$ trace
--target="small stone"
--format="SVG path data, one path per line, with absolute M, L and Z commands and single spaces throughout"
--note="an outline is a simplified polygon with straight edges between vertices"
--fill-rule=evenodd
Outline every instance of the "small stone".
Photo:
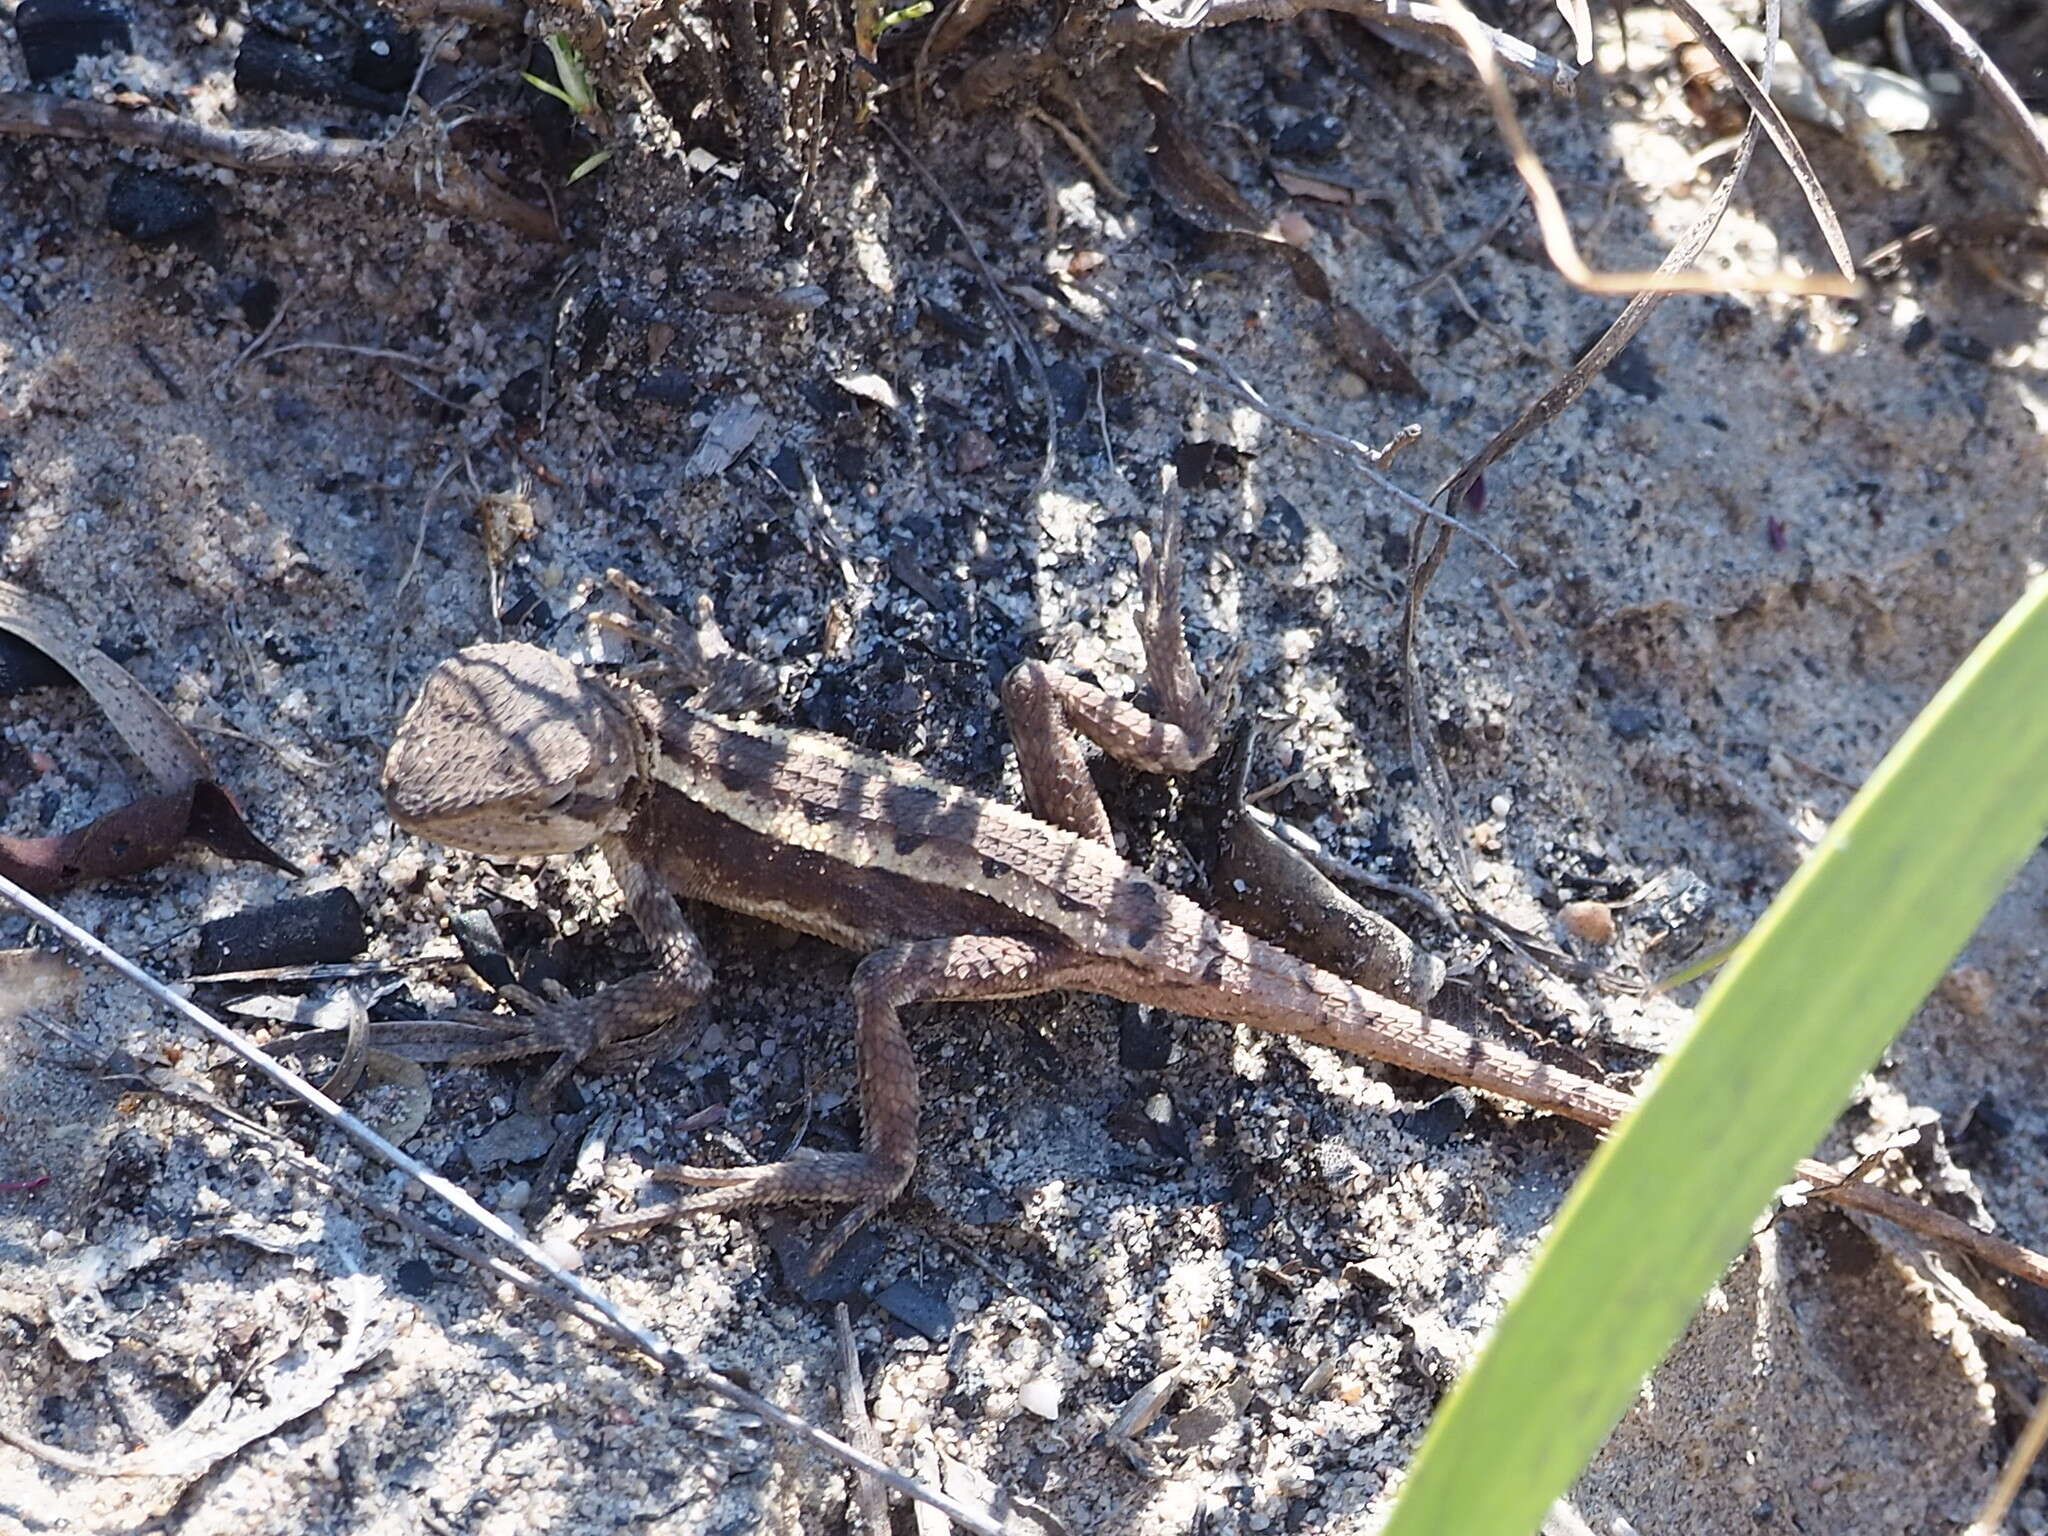
M 1941 999 L 1960 1012 L 1972 1018 L 1984 1018 L 1990 1011 L 1996 995 L 1996 985 L 1990 973 L 1982 967 L 1971 965 L 1959 965 L 1947 973 L 1938 987 Z
M 851 1301 L 859 1294 L 861 1284 L 886 1252 L 886 1243 L 867 1228 L 857 1232 L 816 1276 L 809 1271 L 813 1250 L 792 1221 L 777 1216 L 766 1223 L 764 1235 L 776 1257 L 784 1286 L 810 1304 Z
M 236 301 L 245 321 L 254 332 L 262 333 L 275 317 L 282 297 L 281 288 L 275 280 L 267 276 L 258 276 L 241 285 Z
M 422 49 L 417 37 L 388 15 L 372 13 L 356 42 L 351 58 L 350 75 L 357 83 L 372 90 L 393 93 L 407 91 L 422 62 Z
M 1895 0 L 1811 0 L 1813 17 L 1830 52 L 1839 54 L 1862 43 L 1874 40 L 1882 34 L 1888 12 L 1893 8 Z
M 1612 909 L 1604 901 L 1580 900 L 1567 903 L 1560 909 L 1560 922 L 1570 935 L 1584 942 L 1604 946 L 1614 943 L 1617 931 Z
M 1060 424 L 1064 427 L 1078 427 L 1088 420 L 1092 405 L 1092 386 L 1087 372 L 1072 362 L 1061 360 L 1048 365 L 1046 373 L 1056 404 Z
M 477 908 L 458 911 L 449 916 L 449 927 L 458 944 L 466 964 L 494 990 L 501 989 L 517 979 L 494 918 L 488 910 Z
M 1126 1004 L 1119 1018 L 1118 1054 L 1119 1065 L 1130 1071 L 1152 1072 L 1163 1071 L 1170 1063 L 1175 1042 L 1168 1012 L 1134 1004 Z
M 1462 1088 L 1454 1088 L 1443 1093 L 1419 1109 L 1397 1111 L 1389 1117 L 1397 1128 L 1431 1146 L 1449 1146 L 1467 1134 L 1476 1103 L 1470 1091 Z
M 551 1122 L 537 1115 L 518 1113 L 499 1121 L 465 1144 L 471 1169 L 482 1172 L 513 1164 L 535 1161 L 545 1156 L 553 1146 L 556 1135 Z
M 403 1293 L 411 1297 L 422 1298 L 428 1295 L 435 1289 L 439 1279 L 430 1262 L 416 1258 L 401 1263 L 395 1273 L 396 1284 Z
M 1619 738 L 1625 741 L 1643 740 L 1661 729 L 1662 721 L 1655 712 L 1635 705 L 1618 705 L 1609 712 L 1609 726 Z
M 1057 1380 L 1045 1375 L 1039 1375 L 1019 1389 L 1018 1402 L 1023 1409 L 1049 1421 L 1058 1419 L 1061 1401 L 1061 1388 Z
M 963 430 L 954 441 L 954 466 L 957 473 L 964 475 L 977 474 L 989 468 L 996 462 L 997 454 L 996 446 L 988 434 L 976 428 L 969 427 Z

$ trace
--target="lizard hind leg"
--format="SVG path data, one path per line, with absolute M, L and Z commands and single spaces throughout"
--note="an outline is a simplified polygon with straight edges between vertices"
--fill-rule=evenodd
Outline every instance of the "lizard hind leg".
M 638 1230 L 684 1216 L 765 1204 L 814 1201 L 847 1204 L 850 1208 L 814 1251 L 809 1270 L 817 1274 L 856 1231 L 897 1196 L 910 1181 L 917 1157 L 919 1093 L 915 1063 L 900 1017 L 901 1007 L 917 1002 L 962 1001 L 1029 995 L 1059 987 L 1070 957 L 1061 946 L 1045 941 L 984 934 L 912 943 L 873 953 L 856 968 L 852 984 L 857 1016 L 856 1048 L 864 1141 L 858 1153 L 799 1149 L 777 1162 L 730 1168 L 682 1166 L 654 1170 L 655 1179 L 697 1187 L 698 1192 L 666 1206 L 641 1210 L 587 1227 L 586 1238 Z
M 1046 662 L 1027 661 L 1014 668 L 1004 680 L 1002 695 L 1028 807 L 1041 818 L 1113 848 L 1110 825 L 1079 742 L 1086 738 L 1119 762 L 1142 771 L 1171 775 L 1192 773 L 1215 753 L 1232 700 L 1242 652 L 1233 653 L 1205 690 L 1189 652 L 1179 594 L 1183 578 L 1179 498 L 1173 494 L 1162 512 L 1157 545 L 1140 533 L 1136 540 L 1141 592 L 1140 635 L 1147 659 L 1147 678 L 1159 706 L 1154 715 Z

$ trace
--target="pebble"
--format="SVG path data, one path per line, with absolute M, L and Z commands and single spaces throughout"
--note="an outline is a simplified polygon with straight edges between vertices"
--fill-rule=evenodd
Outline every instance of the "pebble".
M 402 1293 L 415 1298 L 422 1298 L 431 1293 L 438 1283 L 438 1277 L 430 1263 L 424 1259 L 414 1258 L 400 1264 L 395 1273 L 396 1284 Z
M 1136 1004 L 1126 1004 L 1119 1019 L 1118 1064 L 1126 1070 L 1146 1072 L 1162 1071 L 1170 1064 L 1175 1040 L 1168 1012 Z
M 1455 1088 L 1443 1093 L 1419 1109 L 1395 1111 L 1389 1118 L 1397 1128 L 1431 1146 L 1449 1146 L 1467 1134 L 1476 1103 L 1469 1089 Z
M 1061 1402 L 1061 1388 L 1057 1380 L 1041 1374 L 1019 1388 L 1018 1401 L 1022 1408 L 1048 1421 L 1058 1419 Z
M 1088 375 L 1081 367 L 1062 359 L 1049 365 L 1046 372 L 1056 403 L 1060 425 L 1070 428 L 1078 427 L 1088 419 L 1092 401 L 1092 391 Z
M 265 32 L 247 31 L 236 56 L 235 77 L 237 92 L 245 94 L 267 92 L 310 101 L 340 104 L 393 116 L 404 103 L 395 93 L 370 89 L 345 72 L 340 62 Z
M 447 921 L 467 966 L 494 989 L 502 988 L 516 979 L 513 966 L 507 956 L 505 943 L 490 912 L 482 908 L 458 910 Z
M 1941 999 L 1969 1017 L 1982 1018 L 1989 1013 L 1996 996 L 1996 984 L 1990 973 L 1982 967 L 1966 964 L 1957 966 L 1944 977 L 1937 992 Z
M 1604 946 L 1614 942 L 1617 930 L 1612 910 L 1606 903 L 1592 900 L 1579 900 L 1567 903 L 1560 909 L 1560 920 L 1568 934 L 1587 943 Z
M 351 79 L 372 91 L 397 93 L 408 91 L 422 61 L 422 51 L 418 38 L 387 15 L 371 14 L 355 44 L 350 65 Z
M 964 475 L 976 474 L 993 466 L 997 457 L 996 446 L 988 434 L 977 428 L 970 427 L 963 430 L 955 440 L 954 447 L 955 472 Z

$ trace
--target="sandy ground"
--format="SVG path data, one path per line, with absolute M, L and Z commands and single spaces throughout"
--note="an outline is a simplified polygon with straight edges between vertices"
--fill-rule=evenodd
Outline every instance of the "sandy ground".
M 396 836 L 376 794 L 382 747 L 418 679 L 455 646 L 500 634 L 576 650 L 609 565 L 675 603 L 710 592 L 730 636 L 785 671 L 790 717 L 1013 794 L 994 685 L 1019 656 L 1048 655 L 1124 689 L 1138 672 L 1130 546 L 1164 462 L 1189 481 L 1191 626 L 1205 666 L 1247 644 L 1246 704 L 1265 726 L 1255 784 L 1300 775 L 1269 803 L 1363 866 L 1449 893 L 1405 743 L 1396 641 L 1411 522 L 1340 459 L 1151 368 L 1034 324 L 1063 416 L 1056 473 L 1041 487 L 1042 402 L 941 209 L 878 136 L 827 154 L 797 234 L 779 204 L 619 123 L 619 157 L 566 195 L 575 241 L 553 248 L 332 184 L 176 167 L 220 212 L 205 244 L 142 250 L 103 223 L 116 158 L 94 148 L 0 141 L 0 575 L 66 600 L 204 742 L 259 829 L 306 879 L 203 856 L 64 896 L 66 912 L 166 976 L 189 974 L 202 922 L 337 883 L 361 898 L 376 958 L 422 1009 L 478 997 L 446 934 L 450 911 L 488 908 L 521 964 L 542 954 L 579 990 L 633 969 L 639 940 L 589 861 L 501 867 Z M 1478 523 L 1514 563 L 1463 542 L 1430 592 L 1420 658 L 1456 824 L 1488 907 L 1626 976 L 1655 975 L 1751 921 L 1907 720 L 2046 555 L 2031 258 L 1922 251 L 1862 301 L 1677 299 L 1578 408 L 1491 473 Z M 888 1454 L 951 1488 L 1010 1490 L 1054 1531 L 1364 1531 L 1590 1149 L 1586 1134 L 1345 1059 L 1078 997 L 929 1010 L 916 1024 L 927 1099 L 920 1178 L 866 1244 L 854 1325 Z M 93 973 L 0 1015 L 0 1181 L 48 1181 L 0 1193 L 0 1417 L 81 1456 L 192 1452 L 171 1476 L 80 1478 L 0 1445 L 0 1531 L 834 1531 L 852 1525 L 842 1473 L 349 1205 L 242 1134 L 104 1073 L 171 1068 L 222 1094 L 384 1200 L 408 1191 L 181 1033 L 135 991 Z M 1315 421 L 1373 443 L 1418 424 L 1393 473 L 1425 495 L 1576 356 L 1618 306 L 1565 289 L 1519 217 L 1456 269 L 1463 297 L 1422 280 L 1496 223 L 1517 183 L 1467 83 L 1369 44 L 1338 71 L 1299 27 L 1206 37 L 1184 92 L 1207 151 L 1262 210 L 1288 206 L 1260 165 L 1275 130 L 1327 110 L 1350 134 L 1323 171 L 1371 194 L 1357 208 L 1294 200 L 1336 288 L 1406 351 L 1428 400 L 1369 392 L 1320 343 L 1324 319 L 1270 259 L 1204 244 L 1148 191 L 1142 104 L 1113 89 L 1090 103 L 1125 202 L 1047 133 L 1000 114 L 941 124 L 920 150 L 1006 277 L 1076 273 L 1120 315 L 1158 316 Z M 1785 1217 L 1736 1264 L 1574 1494 L 1593 1529 L 1707 1533 L 1960 1530 L 1990 1483 L 2032 1382 L 2006 1349 L 1840 1215 Z M 854 1136 L 846 956 L 755 923 L 701 914 L 722 986 L 684 1058 L 636 1077 L 582 1078 L 579 1157 L 554 1189 L 514 1114 L 517 1071 L 429 1069 L 435 1108 L 409 1149 L 500 1209 L 587 1213 L 632 1201 L 639 1163 L 737 1158 Z M 2035 861 L 1823 1149 L 1841 1157 L 1938 1117 L 1956 1164 L 1918 1173 L 2024 1241 L 2048 1243 L 2043 868 Z M 830 1314 L 787 1285 L 766 1217 L 704 1219 L 592 1251 L 587 1274 L 666 1334 L 828 1426 L 840 1426 Z M 1698 209 L 1710 183 L 1656 14 L 1636 13 L 1578 104 L 1529 102 L 1532 127 L 1597 263 L 1647 267 Z M 1660 1003 L 1535 972 L 1397 902 L 1388 912 L 1453 963 L 1452 1013 L 1627 1075 L 1684 1028 L 1696 987 Z M 1859 253 L 1916 226 L 2032 207 L 1976 123 L 1906 141 L 1907 190 L 1878 191 L 1837 139 L 1806 135 Z M 6 832 L 73 826 L 131 794 L 135 771 L 76 694 L 0 700 Z M 1748 269 L 1824 259 L 1789 175 L 1761 155 L 1709 258 Z M 232 40 L 152 17 L 136 48 L 200 107 L 228 99 Z M 1176 868 L 1168 795 L 1111 774 L 1134 857 Z M 1556 907 L 1649 889 L 1606 952 L 1566 938 Z M 720 473 L 691 460 L 710 424 L 757 408 L 752 445 Z M 301 1393 L 308 1410 L 235 1451 L 208 1451 L 205 1435 Z M 1175 1372 L 1162 1412 L 1133 1443 L 1103 1435 L 1133 1394 Z M 366 121 L 272 97 L 236 121 Z M 284 314 L 255 360 L 250 285 L 268 280 Z M 795 291 L 794 312 L 733 314 L 720 293 Z M 1550 8 L 1530 6 L 1523 36 L 1567 47 Z M 2038 1479 L 2011 1528 L 2048 1532 Z M 41 942 L 24 921 L 0 917 L 0 948 Z M 479 528 L 512 528 L 494 567 Z

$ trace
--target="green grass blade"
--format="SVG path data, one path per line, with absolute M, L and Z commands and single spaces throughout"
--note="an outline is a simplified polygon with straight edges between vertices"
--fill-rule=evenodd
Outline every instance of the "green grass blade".
M 1814 1149 L 1864 1073 L 1910 1017 L 2048 827 L 2048 582 L 2036 582 L 1927 706 L 1745 941 L 1704 1000 L 1696 1030 L 1664 1064 L 1644 1105 L 1595 1156 L 1490 1342 L 1438 1414 L 1415 1460 L 1384 1536 L 1528 1536 L 1598 1448 L 1707 1291 L 1746 1242 L 1754 1219 L 1797 1159 Z

